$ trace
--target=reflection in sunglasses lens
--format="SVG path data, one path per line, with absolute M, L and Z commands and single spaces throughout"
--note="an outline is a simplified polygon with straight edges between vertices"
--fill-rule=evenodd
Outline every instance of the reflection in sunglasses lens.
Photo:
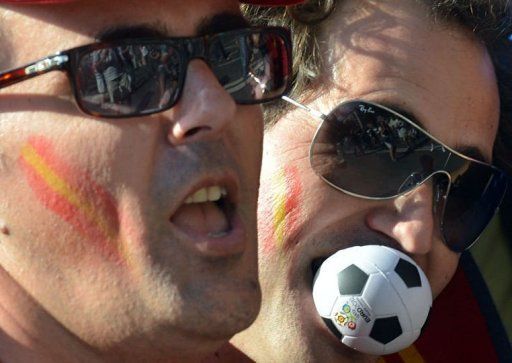
M 503 197 L 507 183 L 504 173 L 490 165 L 478 162 L 460 155 L 439 142 L 408 119 L 382 106 L 362 101 L 351 101 L 340 105 L 325 117 L 315 135 L 311 146 L 310 159 L 313 170 L 330 185 L 348 194 L 369 199 L 387 199 L 396 197 L 413 189 L 433 176 L 442 175 L 432 179 L 446 183 L 451 177 L 451 185 L 444 187 L 444 194 L 449 189 L 446 201 L 439 196 L 434 198 L 436 202 L 442 204 L 435 209 L 440 217 L 445 242 L 454 250 L 459 252 L 467 248 L 476 240 L 493 216 Z
M 254 104 L 279 97 L 286 91 L 289 81 L 289 51 L 287 36 L 277 31 L 265 31 L 251 29 L 223 33 L 210 37 L 207 42 L 198 38 L 156 41 L 136 41 L 132 44 L 124 44 L 116 46 L 106 45 L 102 48 L 94 47 L 83 51 L 78 58 L 75 81 L 77 100 L 83 109 L 92 114 L 107 117 L 118 117 L 130 115 L 142 115 L 154 113 L 170 107 L 178 100 L 184 82 L 188 63 L 193 58 L 202 58 L 211 68 L 218 81 L 238 104 Z
M 133 45 L 95 50 L 81 56 L 78 68 L 79 97 L 85 107 L 93 113 L 101 115 L 108 115 L 145 114 L 155 112 L 166 107 L 169 103 L 175 99 L 178 88 L 181 62 L 175 48 L 169 45 L 157 44 L 150 44 L 146 45 Z
M 457 252 L 461 252 L 471 246 L 472 244 L 484 230 L 494 215 L 502 200 L 506 189 L 506 179 L 505 175 L 497 171 L 492 170 L 484 165 L 480 165 L 475 163 L 470 166 L 467 172 L 453 180 L 451 185 L 450 190 L 446 203 L 442 225 L 443 233 L 451 248 Z

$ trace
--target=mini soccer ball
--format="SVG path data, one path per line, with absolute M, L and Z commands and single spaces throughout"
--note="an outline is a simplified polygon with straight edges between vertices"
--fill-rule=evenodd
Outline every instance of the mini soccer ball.
M 432 295 L 430 286 L 424 273 L 411 258 L 399 251 L 384 246 L 369 245 L 348 248 L 337 252 L 324 261 L 317 272 L 313 284 L 313 298 L 317 310 L 328 327 L 345 345 L 367 354 L 380 355 L 395 353 L 411 345 L 419 336 L 428 316 L 432 303 Z

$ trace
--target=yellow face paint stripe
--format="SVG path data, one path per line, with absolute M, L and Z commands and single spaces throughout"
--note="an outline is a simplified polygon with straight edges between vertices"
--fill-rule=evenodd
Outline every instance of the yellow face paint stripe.
M 281 248 L 283 244 L 285 232 L 286 214 L 286 197 L 287 199 L 286 176 L 284 170 L 280 170 L 280 172 L 275 176 L 273 185 L 274 185 L 276 189 L 275 194 L 273 212 L 274 230 L 276 243 L 276 247 Z
M 45 161 L 29 143 L 22 148 L 21 154 L 26 163 L 32 167 L 41 177 L 53 191 L 67 200 L 72 205 L 85 215 L 87 219 L 100 229 L 107 238 L 112 238 L 116 233 L 110 227 L 102 217 L 95 212 L 95 207 L 71 188 L 67 182 L 58 175 L 47 165 Z

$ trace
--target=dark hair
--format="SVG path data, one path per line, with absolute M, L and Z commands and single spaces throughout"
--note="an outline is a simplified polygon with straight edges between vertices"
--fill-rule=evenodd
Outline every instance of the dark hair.
M 512 175 L 512 6 L 510 0 L 414 0 L 426 6 L 433 21 L 459 25 L 472 31 L 485 45 L 494 63 L 500 97 L 500 121 L 493 152 L 494 163 Z M 263 25 L 269 24 L 285 26 L 292 30 L 294 47 L 293 74 L 294 85 L 290 97 L 298 99 L 309 96 L 320 88 L 320 84 L 315 84 L 324 72 L 320 41 L 322 33 L 323 22 L 335 9 L 342 0 L 309 0 L 305 4 L 293 7 L 268 8 L 244 5 L 242 8 L 246 16 L 255 23 Z M 503 226 L 508 239 L 512 244 L 512 226 L 509 222 L 512 215 L 512 187 L 509 188 L 500 212 Z M 265 106 L 265 116 L 266 124 L 271 126 L 285 113 L 290 109 L 290 105 L 281 101 L 276 101 Z
M 512 31 L 512 7 L 509 0 L 414 0 L 424 5 L 433 21 L 460 25 L 472 31 L 486 46 L 494 62 L 499 88 L 501 103 L 500 124 L 494 152 L 495 162 L 512 173 L 512 68 L 512 42 L 510 38 Z M 301 5 L 290 7 L 280 7 L 274 8 L 243 5 L 242 8 L 246 16 L 253 22 L 260 25 L 281 25 L 291 29 L 293 36 L 294 57 L 293 62 L 293 79 L 294 85 L 290 94 L 292 98 L 303 99 L 319 88 L 317 84 L 324 70 L 321 48 L 321 39 L 324 20 L 328 18 L 342 0 L 310 0 Z M 281 101 L 276 101 L 265 106 L 265 117 L 268 126 L 273 124 L 292 107 Z

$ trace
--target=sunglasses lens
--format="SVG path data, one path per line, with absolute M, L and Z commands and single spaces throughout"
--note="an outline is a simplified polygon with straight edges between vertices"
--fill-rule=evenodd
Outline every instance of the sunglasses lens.
M 83 109 L 91 114 L 109 117 L 150 114 L 169 107 L 173 104 L 178 96 L 181 80 L 180 75 L 184 73 L 180 56 L 175 48 L 167 44 L 133 44 L 92 50 L 82 54 L 78 61 L 75 81 L 77 93 L 77 99 Z
M 503 198 L 507 185 L 507 180 L 505 174 L 486 165 L 475 163 L 471 163 L 463 173 L 453 179 L 448 196 L 446 201 L 442 224 L 442 229 L 444 238 L 447 244 L 453 251 L 461 252 L 470 247 L 476 240 L 486 227 L 494 215 Z
M 371 198 L 390 198 L 412 189 L 431 175 L 433 171 L 441 169 L 449 153 L 441 146 L 420 130 L 393 113 L 383 108 L 363 102 L 349 102 L 339 106 L 328 115 L 315 135 L 311 149 L 311 164 L 316 173 L 330 184 L 348 193 Z
M 231 32 L 220 35 L 211 41 L 209 58 L 212 69 L 222 86 L 230 93 L 238 104 L 251 104 L 264 102 L 282 96 L 287 89 L 289 81 L 289 50 L 285 36 L 277 32 L 269 31 L 259 31 L 255 30 L 247 33 Z
M 74 79 L 77 102 L 84 111 L 95 116 L 110 117 L 121 117 L 145 115 L 158 112 L 171 107 L 177 102 L 184 83 L 187 65 L 191 59 L 202 58 L 209 64 L 221 85 L 229 92 L 238 104 L 253 104 L 265 102 L 280 97 L 288 90 L 290 75 L 290 45 L 289 35 L 283 28 L 267 28 L 262 30 L 254 28 L 226 32 L 207 38 L 165 40 L 161 42 L 136 41 L 132 44 L 108 45 L 82 50 L 80 55 L 73 59 Z
M 468 248 L 479 236 L 493 217 L 505 193 L 507 185 L 507 177 L 499 169 L 464 158 L 451 151 L 403 117 L 381 106 L 358 101 L 341 104 L 325 118 L 314 137 L 310 152 L 311 164 L 316 173 L 328 183 L 346 193 L 362 197 L 380 199 L 391 198 L 408 191 L 433 176 L 436 184 L 441 180 L 446 184 L 440 190 L 444 196 L 449 184 L 448 173 L 451 178 L 448 197 L 434 196 L 445 242 L 452 250 L 460 252 Z

